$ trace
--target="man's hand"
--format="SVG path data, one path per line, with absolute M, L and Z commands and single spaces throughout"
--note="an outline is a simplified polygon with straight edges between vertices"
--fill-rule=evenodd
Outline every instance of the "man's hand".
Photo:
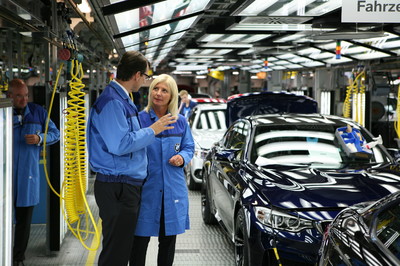
M 180 155 L 174 155 L 174 156 L 170 158 L 169 163 L 174 166 L 177 166 L 178 167 L 183 165 L 184 164 L 184 160 L 182 156 Z
M 173 126 L 167 126 L 174 123 L 175 123 L 177 118 L 176 117 L 171 115 L 172 114 L 167 114 L 162 117 L 157 121 L 150 126 L 154 131 L 156 135 L 160 133 L 165 130 L 172 129 L 175 127 Z
M 26 134 L 25 136 L 25 140 L 27 144 L 31 144 L 36 145 L 40 142 L 40 137 L 38 135 L 34 134 Z

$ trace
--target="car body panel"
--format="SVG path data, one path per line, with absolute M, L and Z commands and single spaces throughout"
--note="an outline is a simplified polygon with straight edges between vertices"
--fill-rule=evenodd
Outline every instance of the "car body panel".
M 238 210 L 245 209 L 250 240 L 250 265 L 257 265 L 257 256 L 277 247 L 282 258 L 308 263 L 315 263 L 324 230 L 329 223 L 343 209 L 359 202 L 376 200 L 400 189 L 400 173 L 394 165 L 394 161 L 382 145 L 378 145 L 372 149 L 373 157 L 367 157 L 362 159 L 349 157 L 343 150 L 336 138 L 335 129 L 348 125 L 358 129 L 369 143 L 374 137 L 366 130 L 349 119 L 333 116 L 325 116 L 317 114 L 276 114 L 251 116 L 235 121 L 227 131 L 221 141 L 213 146 L 206 159 L 204 172 L 208 191 L 201 191 L 209 194 L 212 213 L 235 242 L 235 220 Z M 273 213 L 284 213 L 285 217 L 295 217 L 296 223 L 304 220 L 309 227 L 296 231 L 285 230 L 278 227 L 274 228 L 261 222 L 255 212 L 255 207 L 271 209 Z M 257 156 L 253 156 L 254 151 L 263 151 L 262 156 L 270 156 L 262 161 Z M 340 164 L 332 161 L 341 159 Z M 291 155 L 287 155 L 288 152 L 295 152 Z M 332 148 L 334 152 L 326 151 Z M 269 152 L 273 148 L 275 152 Z M 281 153 L 286 155 L 275 155 Z

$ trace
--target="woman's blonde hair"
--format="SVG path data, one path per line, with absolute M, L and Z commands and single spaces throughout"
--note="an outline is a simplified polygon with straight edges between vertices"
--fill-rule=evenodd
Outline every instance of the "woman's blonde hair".
M 154 79 L 150 85 L 149 90 L 148 99 L 148 103 L 144 110 L 148 113 L 152 107 L 153 109 L 153 100 L 152 91 L 156 85 L 162 82 L 165 82 L 170 91 L 171 95 L 171 97 L 170 101 L 168 105 L 168 110 L 173 116 L 177 116 L 178 114 L 178 88 L 175 80 L 169 75 L 165 74 L 161 74 L 161 75 Z

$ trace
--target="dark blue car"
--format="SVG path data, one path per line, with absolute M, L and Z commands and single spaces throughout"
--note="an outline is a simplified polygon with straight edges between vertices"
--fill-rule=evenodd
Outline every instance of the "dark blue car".
M 218 223 L 224 228 L 235 245 L 236 265 L 275 265 L 278 261 L 285 265 L 291 265 L 301 263 L 315 264 L 325 229 L 341 210 L 357 203 L 376 200 L 400 190 L 400 172 L 393 159 L 382 145 L 380 138 L 375 138 L 364 128 L 352 121 L 341 117 L 315 114 L 291 114 L 282 112 L 277 114 L 251 115 L 232 122 L 221 141 L 215 144 L 207 155 L 203 170 L 202 197 L 202 211 L 203 221 L 207 224 Z

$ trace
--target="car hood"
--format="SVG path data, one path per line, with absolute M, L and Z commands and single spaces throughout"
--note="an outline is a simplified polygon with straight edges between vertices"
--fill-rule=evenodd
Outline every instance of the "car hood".
M 342 208 L 350 206 L 360 202 L 375 201 L 395 192 L 400 190 L 400 174 L 386 168 L 378 170 L 355 170 L 325 171 L 308 168 L 282 170 L 264 169 L 260 171 L 255 171 L 251 182 L 260 193 L 273 205 L 277 207 L 295 209 L 332 208 Z
M 200 131 L 194 131 L 192 132 L 193 138 L 198 145 L 203 149 L 210 149 L 212 145 L 216 142 L 217 142 L 223 137 L 225 130 L 204 130 Z

